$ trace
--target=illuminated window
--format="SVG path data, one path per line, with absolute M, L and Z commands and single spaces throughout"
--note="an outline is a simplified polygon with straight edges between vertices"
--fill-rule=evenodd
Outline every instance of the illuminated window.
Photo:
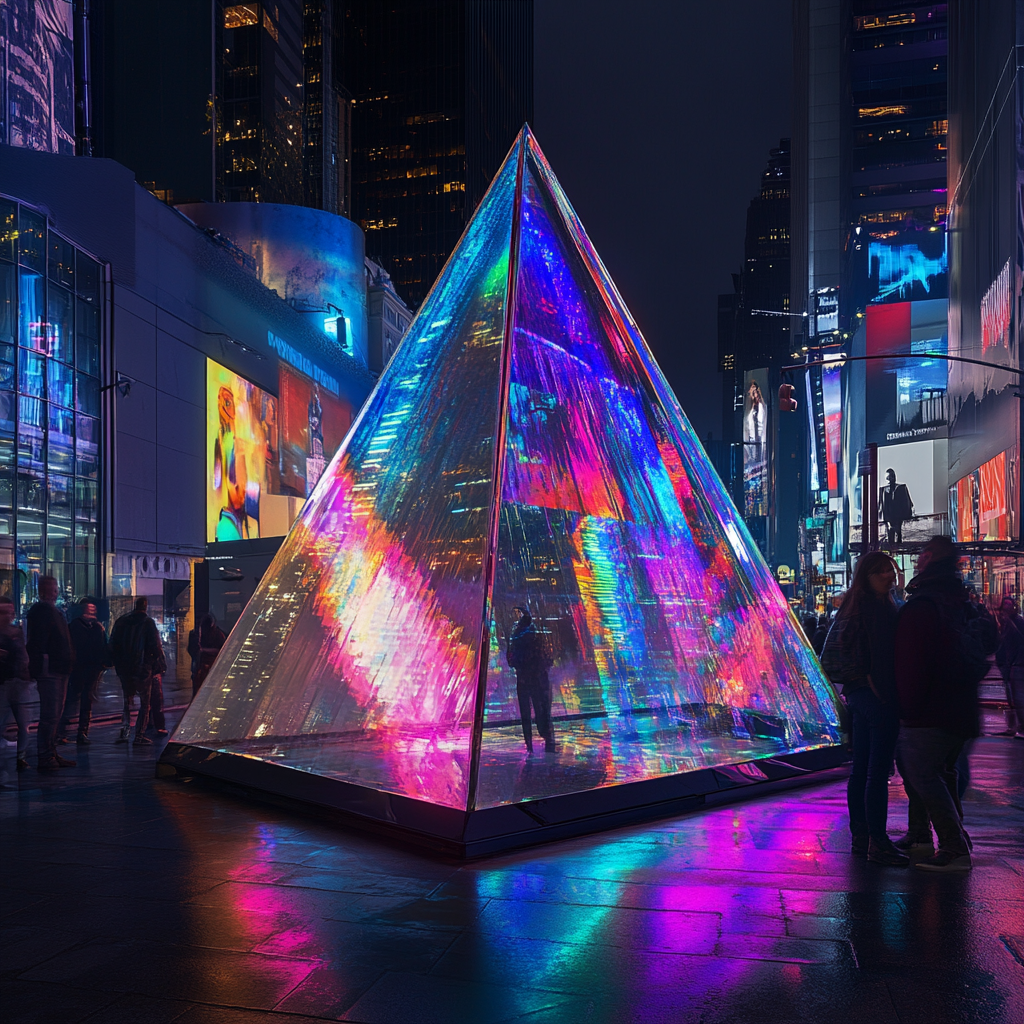
M 903 12 L 886 15 L 860 16 L 854 18 L 854 26 L 856 31 L 867 31 L 912 24 L 916 22 L 916 14 L 912 12 Z
M 886 116 L 902 115 L 908 113 L 909 107 L 902 105 L 885 105 L 887 106 L 861 107 L 858 110 L 858 116 L 864 118 L 870 118 Z
M 233 29 L 259 24 L 259 4 L 240 4 L 224 8 L 224 28 Z
M 465 191 L 465 182 L 450 182 L 444 184 L 443 189 L 444 192 Z
M 933 136 L 945 136 L 948 132 L 948 119 L 944 119 L 940 120 L 934 120 L 926 131 L 927 134 Z
M 263 21 L 263 26 L 270 36 L 277 42 L 279 38 L 278 30 L 271 20 L 268 13 L 264 10 Z

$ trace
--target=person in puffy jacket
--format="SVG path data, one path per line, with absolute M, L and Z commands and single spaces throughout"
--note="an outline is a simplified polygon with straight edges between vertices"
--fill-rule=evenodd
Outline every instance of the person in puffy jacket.
M 898 574 L 893 558 L 882 552 L 873 552 L 860 557 L 851 584 L 822 651 L 822 666 L 834 684 L 839 685 L 852 719 L 853 764 L 848 783 L 848 805 L 853 854 L 866 855 L 869 861 L 894 866 L 908 866 L 909 858 L 895 847 L 887 835 L 888 781 L 899 734 L 899 716 L 894 673 L 895 651 L 894 646 L 898 611 L 893 596 Z

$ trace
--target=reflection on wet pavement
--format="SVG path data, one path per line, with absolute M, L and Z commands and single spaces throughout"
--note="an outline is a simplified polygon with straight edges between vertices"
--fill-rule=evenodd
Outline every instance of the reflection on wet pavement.
M 142 754 L 114 743 L 114 726 L 94 728 L 94 745 L 78 752 L 79 766 L 53 778 L 13 771 L 13 751 L 3 750 L 4 789 L 0 790 L 0 968 L 4 1019 L 21 1023 L 61 1021 L 264 1024 L 320 1019 L 372 1022 L 499 1022 L 741 1021 L 1010 1022 L 1024 1020 L 1024 743 L 990 736 L 976 742 L 965 808 L 975 847 L 975 870 L 965 878 L 878 867 L 850 858 L 843 782 L 833 781 L 683 817 L 459 865 L 233 797 L 200 784 L 152 778 L 157 747 Z M 907 808 L 897 779 L 891 789 L 890 830 L 899 832 Z

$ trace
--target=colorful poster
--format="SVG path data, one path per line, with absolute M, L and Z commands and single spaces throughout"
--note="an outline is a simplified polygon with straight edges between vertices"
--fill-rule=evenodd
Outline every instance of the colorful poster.
M 267 535 L 261 532 L 261 507 L 279 487 L 277 464 L 278 434 L 277 398 L 209 358 L 207 364 L 207 541 L 212 542 L 252 539 Z
M 279 367 L 279 397 L 281 434 L 280 457 L 280 494 L 303 498 L 309 495 L 340 445 L 352 421 L 353 410 L 350 404 L 298 371 L 282 363 Z
M 744 516 L 755 517 L 768 515 L 768 406 L 765 396 L 767 392 L 767 369 L 759 369 L 745 372 L 743 424 L 743 444 Z

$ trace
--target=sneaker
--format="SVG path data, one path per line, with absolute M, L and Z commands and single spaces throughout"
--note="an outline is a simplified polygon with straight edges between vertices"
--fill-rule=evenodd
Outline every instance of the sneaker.
M 868 844 L 867 859 L 870 862 L 889 866 L 906 867 L 910 865 L 910 858 L 899 850 L 891 841 L 878 841 L 871 839 Z
M 51 773 L 59 771 L 60 766 L 55 759 L 40 762 L 37 766 L 37 771 L 41 773 Z
M 133 745 L 136 746 L 152 745 L 153 741 L 149 738 L 145 736 L 135 738 Z
M 934 850 L 933 842 L 930 836 L 926 838 L 921 838 L 914 836 L 908 832 L 893 842 L 894 847 L 898 850 L 905 851 Z
M 68 745 L 69 741 L 66 736 L 60 736 L 56 738 L 56 743 L 60 745 Z
M 157 729 L 156 734 L 161 737 L 167 736 L 170 732 L 166 729 Z
M 958 854 L 941 850 L 931 857 L 918 861 L 914 866 L 923 870 L 941 872 L 966 872 L 971 870 L 973 865 L 970 854 Z
M 851 842 L 851 854 L 861 856 L 868 854 L 869 844 L 869 837 L 866 835 L 853 835 Z
M 29 762 L 24 758 L 18 758 L 16 762 L 16 770 L 19 772 L 27 770 L 29 767 Z
M 76 738 L 76 745 L 90 745 L 91 741 L 87 734 L 79 733 Z
M 114 743 L 127 743 L 129 738 L 128 732 L 122 729 Z
M 72 767 L 76 767 L 76 761 L 64 758 L 59 755 L 55 755 L 54 761 L 60 768 Z

